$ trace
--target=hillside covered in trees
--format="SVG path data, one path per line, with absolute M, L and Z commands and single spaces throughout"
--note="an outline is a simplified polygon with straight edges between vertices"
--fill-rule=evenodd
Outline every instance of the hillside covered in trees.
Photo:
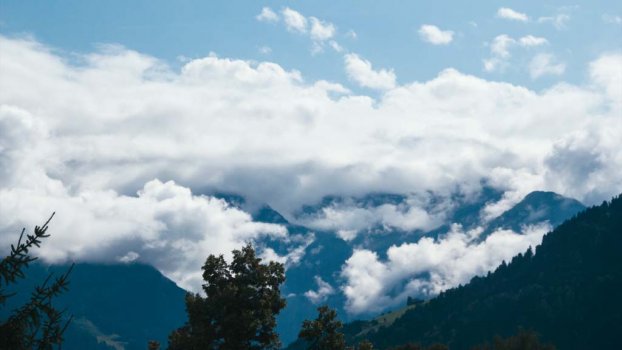
M 344 327 L 347 338 L 353 343 L 364 337 L 369 339 L 377 348 L 384 349 L 414 341 L 426 345 L 439 342 L 446 344 L 452 349 L 467 349 L 487 341 L 497 335 L 506 336 L 516 333 L 519 328 L 532 330 L 540 334 L 543 340 L 554 344 L 560 349 L 609 349 L 622 348 L 622 341 L 618 335 L 622 333 L 622 302 L 619 297 L 622 281 L 622 195 L 611 201 L 585 211 L 565 222 L 545 236 L 541 245 L 515 257 L 508 264 L 504 263 L 488 276 L 475 278 L 467 285 L 446 291 L 435 298 L 409 310 L 392 324 L 373 332 L 363 332 L 371 326 L 370 322 L 357 322 Z

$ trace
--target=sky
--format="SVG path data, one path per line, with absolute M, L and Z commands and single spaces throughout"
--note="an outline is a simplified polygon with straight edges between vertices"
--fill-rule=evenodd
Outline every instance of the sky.
M 429 229 L 444 215 L 429 210 L 421 196 L 431 192 L 448 199 L 454 194 L 475 195 L 485 183 L 504 192 L 502 199 L 489 205 L 480 213 L 484 222 L 498 216 L 532 190 L 551 190 L 592 205 L 622 192 L 622 3 L 614 1 L 486 1 L 470 2 L 326 1 L 0 1 L 0 246 L 8 247 L 21 227 L 31 227 L 57 211 L 52 227 L 55 236 L 40 250 L 44 260 L 139 261 L 150 263 L 184 287 L 195 290 L 200 284 L 199 266 L 208 253 L 227 253 L 249 240 L 267 236 L 297 242 L 283 226 L 254 222 L 249 213 L 254 205 L 269 204 L 292 221 L 301 205 L 317 203 L 325 195 L 360 196 L 376 191 L 409 195 L 408 205 L 398 208 L 329 208 L 314 226 L 352 235 L 360 223 L 351 223 L 357 218 L 398 227 Z M 345 293 L 353 313 L 383 302 L 383 285 L 398 284 L 418 273 L 407 268 L 422 248 L 430 252 L 427 266 L 440 274 L 438 284 L 422 286 L 410 278 L 411 288 L 426 288 L 435 293 L 490 268 L 541 239 L 544 230 L 531 228 L 526 234 L 502 232 L 483 245 L 471 243 L 471 233 L 455 228 L 446 240 L 392 247 L 385 262 L 374 252 L 358 249 L 343 268 L 343 286 L 326 286 L 318 279 L 319 290 L 309 298 L 318 300 L 320 291 L 338 289 Z M 233 192 L 248 199 L 249 208 L 237 208 L 212 194 Z M 451 275 L 466 261 L 473 263 L 458 276 Z M 290 257 L 299 259 L 299 249 Z

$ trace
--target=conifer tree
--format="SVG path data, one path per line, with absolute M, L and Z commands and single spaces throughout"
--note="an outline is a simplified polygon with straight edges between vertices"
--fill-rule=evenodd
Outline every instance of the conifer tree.
M 54 277 L 50 274 L 43 283 L 36 287 L 27 303 L 10 313 L 6 320 L 0 320 L 0 350 L 53 349 L 56 345 L 59 349 L 62 342 L 62 336 L 71 319 L 65 320 L 64 311 L 58 310 L 53 306 L 52 301 L 55 297 L 67 290 L 69 282 L 68 278 L 73 265 L 63 275 Z M 49 237 L 47 231 L 48 225 L 54 214 L 41 226 L 36 226 L 33 234 L 25 234 L 25 229 L 23 229 L 16 245 L 11 245 L 11 252 L 0 261 L 0 307 L 4 308 L 8 298 L 15 296 L 9 289 L 20 279 L 25 278 L 25 269 L 38 258 L 30 255 L 30 250 L 35 247 L 39 247 L 42 239 Z

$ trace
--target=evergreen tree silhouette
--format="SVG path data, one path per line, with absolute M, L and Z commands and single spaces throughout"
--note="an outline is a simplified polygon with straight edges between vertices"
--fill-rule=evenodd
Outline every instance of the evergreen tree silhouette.
M 63 334 L 72 318 L 64 319 L 64 310 L 58 310 L 53 306 L 52 299 L 68 289 L 69 278 L 73 265 L 62 275 L 54 278 L 51 273 L 32 293 L 28 302 L 11 313 L 6 320 L 0 320 L 0 349 L 5 350 L 47 349 L 60 348 Z M 38 258 L 30 255 L 30 249 L 40 246 L 42 239 L 49 237 L 47 230 L 54 213 L 42 227 L 36 226 L 33 234 L 25 234 L 25 228 L 21 232 L 17 245 L 11 245 L 11 251 L 0 263 L 0 307 L 4 308 L 8 298 L 16 295 L 9 292 L 10 287 L 15 284 L 17 280 L 25 278 L 25 269 Z

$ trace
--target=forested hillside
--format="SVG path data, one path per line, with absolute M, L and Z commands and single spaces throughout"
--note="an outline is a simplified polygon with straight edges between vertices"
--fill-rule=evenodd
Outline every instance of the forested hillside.
M 515 257 L 508 264 L 504 263 L 486 277 L 476 277 L 467 285 L 444 292 L 437 297 L 407 312 L 390 326 L 365 335 L 378 347 L 382 349 L 412 341 L 424 344 L 445 343 L 452 349 L 465 349 L 493 338 L 495 335 L 506 336 L 513 334 L 520 328 L 533 330 L 540 334 L 543 340 L 554 344 L 560 349 L 622 349 L 622 302 L 619 297 L 622 284 L 622 195 L 610 201 L 584 211 L 561 225 L 545 236 L 541 245 Z M 357 339 L 356 332 L 360 327 L 345 327 L 350 330 L 349 338 Z

